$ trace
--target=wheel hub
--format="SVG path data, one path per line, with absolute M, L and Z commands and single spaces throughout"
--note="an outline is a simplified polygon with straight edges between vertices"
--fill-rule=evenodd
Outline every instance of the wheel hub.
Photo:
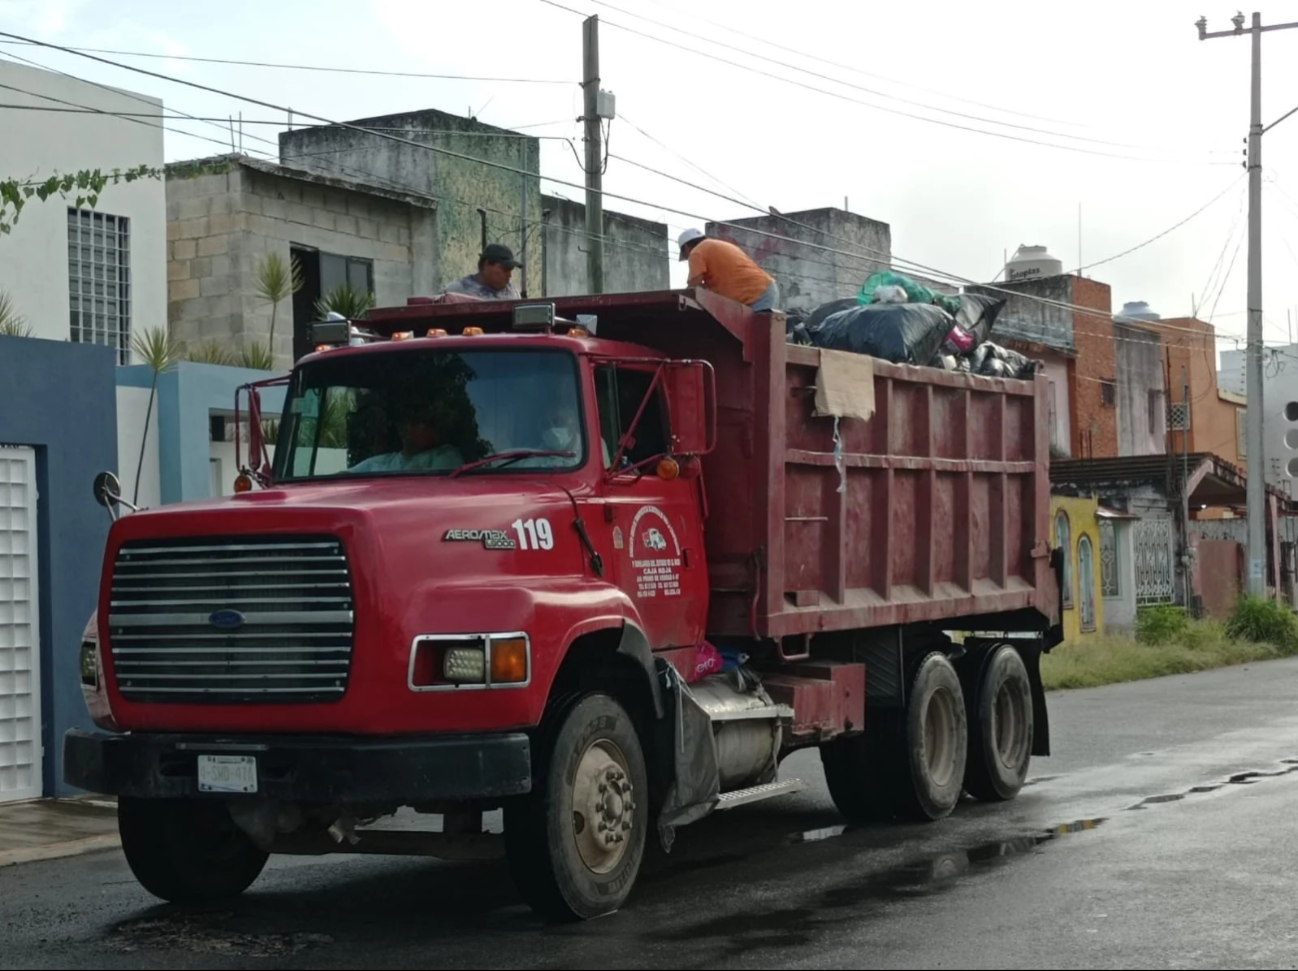
M 633 785 L 628 775 L 625 756 L 615 744 L 607 740 L 599 740 L 590 745 L 580 760 L 573 785 L 573 826 L 578 851 L 585 865 L 595 873 L 608 873 L 617 866 L 626 852 L 627 838 L 632 832 L 635 806 Z

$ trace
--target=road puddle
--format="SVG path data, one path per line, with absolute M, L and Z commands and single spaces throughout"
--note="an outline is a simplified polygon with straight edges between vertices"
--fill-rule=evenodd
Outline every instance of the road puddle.
M 1220 791 L 1229 786 L 1247 786 L 1256 784 L 1264 780 L 1282 777 L 1298 773 L 1298 759 L 1285 759 L 1280 764 L 1284 767 L 1276 770 L 1252 770 L 1235 773 L 1220 782 L 1193 786 L 1182 792 L 1147 797 L 1135 805 L 1128 807 L 1128 811 L 1141 811 L 1153 806 L 1182 801 L 1193 795 L 1204 795 Z

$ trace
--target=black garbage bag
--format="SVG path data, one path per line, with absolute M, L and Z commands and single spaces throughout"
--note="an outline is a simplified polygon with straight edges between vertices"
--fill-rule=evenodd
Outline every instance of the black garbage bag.
M 817 329 L 810 331 L 813 343 L 820 347 L 866 354 L 894 363 L 930 366 L 937 364 L 938 350 L 954 325 L 954 318 L 940 307 L 930 304 L 869 304 L 841 311 L 831 316 Z
M 955 323 L 973 336 L 976 345 L 988 340 L 997 318 L 1007 304 L 1007 298 L 978 294 L 961 293 L 958 297 L 959 309 L 955 314 Z
M 856 297 L 851 297 L 844 299 L 830 301 L 820 305 L 813 309 L 803 322 L 808 333 L 813 333 L 820 328 L 829 317 L 842 311 L 854 308 L 860 305 Z

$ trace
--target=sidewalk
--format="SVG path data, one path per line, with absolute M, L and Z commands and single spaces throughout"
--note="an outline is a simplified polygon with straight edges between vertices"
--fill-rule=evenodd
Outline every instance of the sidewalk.
M 54 859 L 100 850 L 116 848 L 119 844 L 114 802 L 101 799 L 69 799 L 65 800 L 43 800 L 0 805 L 0 868 L 22 863 Z

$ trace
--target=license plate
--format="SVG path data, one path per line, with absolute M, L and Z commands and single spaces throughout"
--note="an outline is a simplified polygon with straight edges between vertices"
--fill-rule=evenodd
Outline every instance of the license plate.
M 249 756 L 199 755 L 197 761 L 198 788 L 200 792 L 249 794 L 258 792 L 257 758 Z

